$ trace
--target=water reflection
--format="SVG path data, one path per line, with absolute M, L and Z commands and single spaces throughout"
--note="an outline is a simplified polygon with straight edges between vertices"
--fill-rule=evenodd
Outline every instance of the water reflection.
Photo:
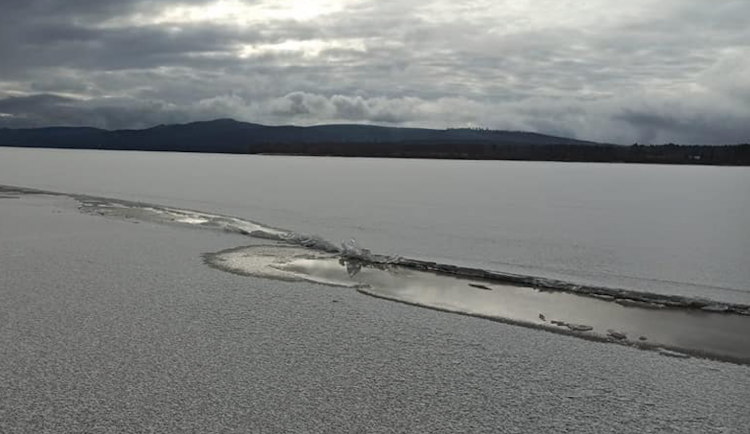
M 439 310 L 464 314 L 598 340 L 647 348 L 667 348 L 677 352 L 750 364 L 750 317 L 736 314 L 708 312 L 693 309 L 673 308 L 655 309 L 632 305 L 624 305 L 608 300 L 559 291 L 541 290 L 535 288 L 468 279 L 413 270 L 391 265 L 374 265 L 360 260 L 345 258 L 294 247 L 272 246 L 255 246 L 223 252 L 207 257 L 208 263 L 221 269 L 259 277 L 309 281 L 319 283 L 355 287 L 361 292 L 372 296 Z

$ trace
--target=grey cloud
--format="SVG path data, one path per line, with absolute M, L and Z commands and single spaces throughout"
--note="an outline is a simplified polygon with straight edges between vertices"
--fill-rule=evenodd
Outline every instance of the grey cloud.
M 3 0 L 3 6 L 6 19 L 13 17 L 23 17 L 30 20 L 69 20 L 85 18 L 107 18 L 138 10 L 145 12 L 153 11 L 166 4 L 200 4 L 209 2 L 210 0 L 80 0 L 67 1 L 62 0 Z
M 21 97 L 9 97 L 4 99 L 0 99 L 0 111 L 9 114 L 26 114 L 27 111 L 43 107 L 52 106 L 65 103 L 72 100 L 71 99 L 51 94 L 38 94 L 36 95 Z
M 65 67 L 88 71 L 122 69 L 141 69 L 180 65 L 203 67 L 215 66 L 217 61 L 221 62 L 223 56 L 225 60 L 237 62 L 232 53 L 237 43 L 253 43 L 261 40 L 257 32 L 250 30 L 240 30 L 232 28 L 219 28 L 207 25 L 192 24 L 183 26 L 176 30 L 158 26 L 150 26 L 98 29 L 83 28 L 76 25 L 56 26 L 19 41 L 16 46 L 6 47 L 1 52 L 7 61 L 0 67 L 0 71 L 12 74 L 23 74 L 30 68 Z M 197 55 L 216 54 L 215 58 L 208 62 Z
M 555 24 L 530 26 L 526 17 L 499 17 L 485 11 L 493 2 L 478 0 L 451 5 L 454 15 L 430 19 L 430 7 L 440 2 L 408 0 L 356 0 L 341 11 L 312 21 L 269 20 L 247 27 L 214 22 L 184 23 L 174 26 L 120 24 L 101 27 L 97 23 L 118 17 L 146 15 L 175 2 L 130 0 L 120 1 L 5 0 L 9 12 L 0 17 L 0 95 L 27 95 L 27 99 L 7 98 L 0 101 L 0 122 L 7 125 L 75 124 L 120 128 L 227 116 L 256 122 L 281 123 L 363 122 L 399 125 L 445 127 L 469 125 L 530 130 L 614 142 L 750 142 L 750 63 L 750 30 L 742 19 L 750 15 L 750 1 L 666 0 L 653 5 L 649 14 L 605 20 L 593 26 Z M 318 53 L 276 50 L 238 57 L 239 47 L 284 43 L 290 41 L 323 43 Z M 199 5 L 209 0 L 180 1 Z M 530 14 L 543 15 L 546 11 L 530 10 Z
M 13 97 L 0 100 L 0 113 L 4 114 L 0 119 L 0 127 L 82 126 L 91 126 L 110 129 L 127 127 L 132 128 L 143 128 L 163 123 L 180 122 L 188 118 L 189 114 L 163 102 L 108 99 L 88 101 L 43 94 L 24 97 Z

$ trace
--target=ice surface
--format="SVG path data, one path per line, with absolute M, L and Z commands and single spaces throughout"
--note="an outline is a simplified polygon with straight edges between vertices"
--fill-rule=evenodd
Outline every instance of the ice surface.
M 576 283 L 674 295 L 704 297 L 723 302 L 750 304 L 750 256 L 748 227 L 750 223 L 750 171 L 746 168 L 609 164 L 577 164 L 528 162 L 310 158 L 234 155 L 195 155 L 178 153 L 24 149 L 1 148 L 0 153 L 0 184 L 124 199 L 237 217 L 304 234 L 316 234 L 338 246 L 341 240 L 353 238 L 373 252 Z
M 204 267 L 199 254 L 260 241 L 222 231 L 185 230 L 185 224 L 130 224 L 131 219 L 106 219 L 77 212 L 73 200 L 23 196 L 0 203 L 0 427 L 2 433 L 206 432 L 541 433 L 634 434 L 653 432 L 706 433 L 745 433 L 749 425 L 750 368 L 695 358 L 686 361 L 619 345 L 608 345 L 457 315 L 446 314 L 366 297 L 354 290 L 295 282 L 248 278 Z M 478 294 L 489 291 L 467 287 Z
M 638 291 L 629 289 L 582 285 L 564 281 L 534 276 L 514 274 L 442 263 L 376 254 L 360 245 L 353 239 L 347 240 L 339 247 L 321 237 L 303 234 L 290 230 L 279 229 L 240 218 L 170 207 L 89 196 L 64 194 L 6 187 L 0 190 L 10 193 L 37 194 L 52 194 L 74 198 L 80 202 L 82 211 L 115 218 L 138 219 L 169 224 L 185 224 L 197 227 L 247 235 L 251 237 L 284 242 L 322 252 L 339 254 L 342 258 L 350 260 L 347 271 L 352 275 L 359 271 L 352 266 L 357 260 L 372 265 L 397 265 L 404 268 L 447 274 L 472 279 L 482 279 L 500 283 L 535 287 L 539 289 L 580 294 L 604 300 L 613 300 L 621 305 L 657 309 L 668 307 L 698 309 L 705 312 L 727 312 L 750 316 L 750 304 L 722 302 L 703 298 Z

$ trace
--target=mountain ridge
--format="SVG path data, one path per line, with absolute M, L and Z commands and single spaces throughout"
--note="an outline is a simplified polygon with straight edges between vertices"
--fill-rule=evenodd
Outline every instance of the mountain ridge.
M 522 131 L 506 131 L 459 128 L 441 130 L 422 128 L 403 128 L 372 125 L 342 124 L 303 126 L 286 125 L 270 126 L 237 121 L 230 118 L 181 124 L 159 125 L 144 129 L 107 130 L 90 127 L 51 127 L 24 129 L 0 128 L 0 146 L 43 148 L 253 154 L 355 157 L 544 161 L 714 165 L 750 165 L 750 144 L 732 145 L 639 145 L 625 146 L 585 141 Z
M 326 124 L 307 126 L 283 125 L 265 125 L 225 118 L 177 124 L 164 124 L 142 129 L 127 129 L 109 130 L 91 127 L 74 127 L 58 126 L 38 128 L 0 129 L 0 146 L 43 147 L 54 147 L 96 149 L 146 150 L 208 152 L 250 153 L 258 151 L 273 151 L 265 148 L 273 144 L 311 144 L 406 143 L 484 143 L 498 145 L 548 145 L 555 144 L 578 145 L 601 145 L 594 142 L 522 131 L 479 130 L 463 128 L 446 129 L 413 128 L 355 124 Z

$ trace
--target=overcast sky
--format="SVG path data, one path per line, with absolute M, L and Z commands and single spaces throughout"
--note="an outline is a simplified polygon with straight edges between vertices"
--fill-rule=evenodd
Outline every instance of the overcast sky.
M 227 117 L 268 124 L 369 123 L 402 126 L 452 127 L 471 126 L 532 131 L 619 143 L 646 142 L 731 143 L 750 142 L 750 0 L 292 0 L 152 1 L 140 0 L 0 0 L 0 126 L 88 125 L 106 128 L 140 128 L 159 124 Z

